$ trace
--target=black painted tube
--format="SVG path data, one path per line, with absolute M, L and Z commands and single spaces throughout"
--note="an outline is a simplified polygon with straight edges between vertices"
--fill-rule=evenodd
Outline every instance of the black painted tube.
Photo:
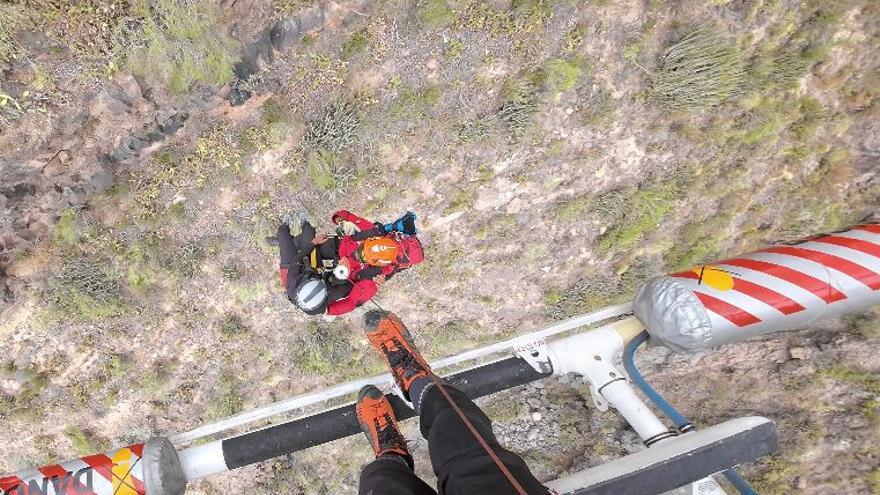
M 314 415 L 228 439 L 222 442 L 223 455 L 228 469 L 233 469 L 285 455 L 349 436 L 360 432 L 353 403 Z M 471 398 L 481 397 L 546 377 L 553 373 L 538 373 L 522 358 L 513 357 L 455 374 L 445 378 L 446 383 L 462 391 Z M 398 419 L 411 418 L 416 414 L 396 395 L 388 395 Z

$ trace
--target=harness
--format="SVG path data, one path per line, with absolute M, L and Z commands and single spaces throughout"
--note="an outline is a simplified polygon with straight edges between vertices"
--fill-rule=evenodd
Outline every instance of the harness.
M 322 279 L 330 285 L 343 285 L 349 282 L 346 280 L 339 280 L 333 274 L 333 270 L 339 263 L 340 258 L 338 254 L 341 242 L 341 238 L 335 235 L 331 235 L 326 242 L 321 244 L 332 243 L 333 251 L 333 259 L 324 259 L 320 254 L 320 245 L 313 248 L 308 255 L 308 263 L 311 268 L 317 272 Z

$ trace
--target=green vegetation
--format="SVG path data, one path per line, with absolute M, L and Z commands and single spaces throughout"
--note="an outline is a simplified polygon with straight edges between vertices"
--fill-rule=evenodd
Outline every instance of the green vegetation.
M 193 83 L 220 84 L 228 82 L 233 78 L 233 67 L 237 59 L 237 43 L 219 28 L 217 7 L 209 2 L 201 1 L 184 3 L 176 0 L 157 0 L 150 2 L 140 0 L 136 10 L 140 17 L 141 24 L 133 33 L 129 33 L 130 45 L 124 52 L 129 70 L 148 79 L 155 79 L 166 84 L 173 94 L 183 94 Z
M 336 326 L 318 329 L 316 325 L 312 324 L 307 326 L 303 332 L 296 337 L 296 346 L 292 348 L 292 361 L 299 370 L 308 375 L 312 375 L 343 379 L 359 376 L 363 373 L 377 370 L 378 360 L 373 361 L 369 364 L 363 363 L 363 352 L 351 343 L 346 331 Z
M 231 131 L 223 126 L 217 126 L 196 139 L 195 149 L 188 153 L 179 149 L 169 148 L 153 156 L 150 161 L 150 167 L 146 168 L 142 175 L 136 175 L 132 180 L 132 189 L 134 193 L 134 201 L 139 207 L 135 214 L 144 219 L 155 219 L 161 212 L 159 206 L 163 192 L 190 186 L 204 186 L 222 175 L 218 172 L 232 171 L 240 173 L 243 167 L 241 143 Z
M 610 91 L 601 86 L 591 89 L 586 96 L 586 101 L 581 110 L 582 120 L 585 125 L 596 126 L 610 122 L 615 113 L 616 103 Z
M 101 441 L 89 432 L 78 428 L 74 426 L 69 426 L 64 430 L 63 434 L 71 443 L 77 455 L 82 456 L 91 455 L 102 452 L 108 448 L 107 442 Z
M 798 100 L 798 107 L 799 119 L 789 127 L 792 137 L 798 141 L 803 142 L 811 140 L 815 135 L 817 130 L 826 117 L 826 111 L 823 105 L 819 101 L 814 98 L 808 97 L 804 97 Z
M 466 47 L 464 41 L 457 39 L 451 39 L 444 49 L 444 55 L 447 60 L 453 60 L 458 58 L 462 54 Z
M 232 372 L 228 370 L 223 370 L 219 377 L 218 382 L 211 392 L 211 397 L 204 410 L 202 417 L 206 421 L 229 417 L 238 413 L 243 409 L 244 401 L 240 391 L 242 383 L 240 379 Z
M 880 377 L 870 372 L 863 371 L 842 365 L 834 365 L 820 371 L 819 376 L 857 387 L 875 395 L 880 394 Z
M 454 11 L 447 0 L 422 0 L 418 3 L 417 10 L 419 19 L 423 25 L 431 29 L 439 29 L 453 22 L 457 18 Z
M 718 215 L 706 220 L 692 222 L 687 224 L 678 235 L 675 243 L 665 255 L 666 261 L 671 270 L 678 270 L 687 268 L 700 263 L 707 263 L 718 257 L 721 253 L 721 245 L 730 238 L 730 228 L 731 217 L 724 215 Z
M 229 340 L 248 333 L 249 329 L 240 316 L 233 314 L 226 314 L 220 321 L 217 328 L 221 338 Z
M 615 191 L 597 201 L 601 204 L 619 204 L 622 199 L 625 204 L 624 214 L 614 220 L 610 227 L 600 238 L 596 247 L 596 253 L 603 257 L 615 252 L 626 251 L 642 240 L 644 236 L 656 229 L 665 216 L 671 212 L 684 193 L 684 185 L 680 179 L 673 179 L 656 183 L 643 188 L 628 188 L 621 191 Z
M 351 147 L 357 142 L 358 134 L 361 124 L 361 118 L 358 109 L 354 103 L 348 100 L 338 100 L 332 104 L 316 119 L 309 123 L 303 142 L 305 146 L 318 150 L 330 152 L 339 152 Z
M 57 221 L 55 230 L 53 234 L 55 244 L 63 248 L 68 248 L 75 247 L 85 237 L 87 228 L 81 221 L 78 209 L 72 208 L 63 211 Z
M 263 104 L 261 117 L 259 126 L 247 128 L 242 134 L 240 141 L 240 148 L 244 151 L 264 151 L 280 145 L 290 137 L 294 127 L 293 120 L 288 111 L 277 101 L 270 99 Z
M 589 274 L 573 285 L 564 289 L 553 288 L 547 291 L 544 296 L 545 311 L 550 318 L 556 320 L 562 319 L 587 312 L 605 306 L 631 300 L 638 284 L 657 273 L 656 267 L 650 262 L 643 260 L 638 260 L 628 265 L 622 266 L 615 276 L 608 276 L 604 274 L 594 273 Z
M 300 10 L 301 10 L 314 4 L 314 0 L 272 0 L 272 3 L 274 10 L 277 14 L 286 15 L 293 14 Z
M 783 22 L 776 26 L 776 32 L 771 35 L 769 42 L 760 47 L 750 70 L 750 84 L 757 89 L 764 89 L 768 86 L 773 86 L 788 90 L 793 89 L 812 67 L 827 56 L 837 25 L 841 22 L 845 8 L 843 2 L 830 1 L 810 3 L 805 17 L 799 24 L 794 16 L 787 16 Z
M 140 376 L 138 386 L 145 395 L 152 400 L 157 401 L 162 401 L 166 400 L 169 393 L 173 390 L 174 386 L 172 382 L 172 374 L 167 363 L 155 363 L 147 372 Z
M 570 199 L 557 206 L 553 211 L 554 216 L 560 221 L 565 222 L 575 222 L 581 218 L 591 205 L 591 196 L 582 196 Z
M 29 19 L 29 15 L 25 8 L 19 5 L 8 3 L 0 4 L 0 65 L 23 56 L 23 50 L 20 44 L 16 38 L 18 31 L 28 28 L 33 21 Z
M 331 190 L 335 188 L 336 184 L 332 168 L 335 161 L 332 154 L 320 151 L 315 153 L 310 154 L 307 161 L 307 166 L 308 174 L 315 186 L 323 190 Z
M 501 93 L 502 103 L 498 113 L 499 117 L 506 126 L 514 141 L 519 139 L 527 128 L 531 125 L 531 119 L 538 106 L 538 90 L 533 78 L 521 78 L 509 79 L 505 84 Z
M 867 482 L 868 486 L 871 491 L 871 495 L 880 495 L 880 468 L 876 468 L 867 476 Z
M 170 272 L 178 274 L 182 278 L 192 278 L 200 272 L 205 256 L 204 250 L 197 244 L 187 244 L 175 250 L 175 252 L 169 267 Z
M 421 88 L 416 88 L 405 86 L 399 90 L 399 95 L 392 103 L 390 109 L 391 115 L 396 119 L 415 119 L 426 116 L 430 113 L 431 109 L 439 103 L 441 96 L 440 88 L 436 85 L 429 85 Z
M 730 115 L 717 117 L 708 130 L 708 137 L 718 144 L 732 149 L 753 148 L 772 145 L 784 138 L 787 129 L 794 142 L 804 143 L 812 140 L 818 129 L 825 119 L 824 109 L 818 101 L 812 98 L 806 97 L 795 100 L 789 97 L 771 93 L 763 96 L 754 95 L 743 99 L 742 105 L 746 108 L 732 119 Z M 790 160 L 809 152 L 803 144 L 789 149 Z
M 365 51 L 368 47 L 370 43 L 370 37 L 369 32 L 365 29 L 360 29 L 352 34 L 344 43 L 342 49 L 342 54 L 343 58 L 348 59 Z
M 512 423 L 519 417 L 520 405 L 517 401 L 507 397 L 503 397 L 498 399 L 494 400 L 487 404 L 482 408 L 485 413 L 493 422 L 508 423 Z
M 552 0 L 512 0 L 511 4 L 513 16 L 518 27 L 528 31 L 534 30 L 552 17 L 553 13 L 553 5 Z
M 476 202 L 477 196 L 474 190 L 467 188 L 458 188 L 451 194 L 448 206 L 443 210 L 443 214 L 446 215 L 470 209 Z
M 457 135 L 459 140 L 466 143 L 476 141 L 489 136 L 491 131 L 492 123 L 492 119 L 488 115 L 471 119 L 458 126 Z
M 545 63 L 542 74 L 545 85 L 552 94 L 556 95 L 574 89 L 583 73 L 583 68 L 586 62 L 582 60 L 577 60 L 571 61 L 560 59 L 553 59 Z
M 844 318 L 851 330 L 862 338 L 867 340 L 880 338 L 880 313 L 876 310 L 849 316 Z
M 7 361 L 0 370 L 0 377 L 11 378 L 17 373 L 23 373 L 23 377 L 18 379 L 22 386 L 12 397 L 0 393 L 0 418 L 7 418 L 11 416 L 16 416 L 31 420 L 36 420 L 41 416 L 43 409 L 37 401 L 49 382 L 48 374 L 39 372 L 32 368 L 19 370 L 12 361 Z
M 777 233 L 782 240 L 793 241 L 818 233 L 833 231 L 847 226 L 852 220 L 852 212 L 846 204 L 832 201 L 822 198 L 805 198 L 799 206 L 790 208 L 784 215 Z
M 461 16 L 461 25 L 474 30 L 486 30 L 493 36 L 517 37 L 512 41 L 516 47 L 525 47 L 525 40 L 522 36 L 539 31 L 553 15 L 553 5 L 551 0 L 512 0 L 510 9 L 504 11 L 498 10 L 488 2 L 479 1 L 470 3 Z
M 713 107 L 737 94 L 741 90 L 745 76 L 743 56 L 739 48 L 713 24 L 707 24 L 695 30 L 667 49 L 664 54 L 652 83 L 651 96 L 669 107 L 680 109 L 696 109 Z
M 49 279 L 42 291 L 43 295 L 53 308 L 53 318 L 69 318 L 87 321 L 92 321 L 120 314 L 125 309 L 121 297 L 121 290 L 119 284 L 106 268 L 89 258 L 70 258 L 61 265 L 59 272 Z
M 106 376 L 108 380 L 112 380 L 124 378 L 132 369 L 132 362 L 130 356 L 123 354 L 114 354 L 108 362 L 103 366 L 102 373 Z

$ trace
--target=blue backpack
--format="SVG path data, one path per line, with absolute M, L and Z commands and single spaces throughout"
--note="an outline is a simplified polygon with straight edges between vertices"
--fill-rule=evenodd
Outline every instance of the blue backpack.
M 415 225 L 416 217 L 417 219 L 415 212 L 407 211 L 402 217 L 392 223 L 384 224 L 381 228 L 386 233 L 398 232 L 408 236 L 415 236 L 417 233 L 417 229 Z

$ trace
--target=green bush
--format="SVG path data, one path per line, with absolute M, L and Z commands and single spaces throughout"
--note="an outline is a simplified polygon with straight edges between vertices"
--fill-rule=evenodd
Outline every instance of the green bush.
M 681 109 L 698 109 L 716 106 L 741 91 L 745 75 L 742 52 L 735 42 L 723 34 L 715 25 L 707 24 L 686 35 L 682 40 L 667 49 L 661 59 L 659 68 L 653 78 L 650 93 L 653 98 L 672 108 Z
M 439 29 L 453 22 L 456 18 L 455 13 L 447 1 L 448 0 L 421 0 L 417 7 L 418 17 L 422 24 L 431 29 Z
M 684 194 L 685 186 L 681 180 L 674 178 L 669 180 L 656 183 L 649 186 L 637 189 L 633 188 L 617 193 L 617 199 L 623 199 L 624 207 L 624 212 L 600 238 L 596 247 L 596 251 L 599 256 L 605 256 L 611 253 L 625 251 L 633 247 L 649 233 L 655 230 L 666 216 L 675 206 Z
M 351 35 L 345 43 L 343 44 L 342 51 L 343 58 L 347 59 L 365 51 L 370 42 L 369 32 L 365 29 L 360 29 Z
M 48 280 L 43 296 L 50 302 L 57 317 L 67 317 L 89 321 L 119 314 L 123 309 L 120 286 L 107 270 L 92 260 L 84 258 L 71 258 L 62 264 L 59 273 Z
M 233 314 L 226 314 L 220 321 L 218 324 L 218 331 L 223 339 L 230 339 L 247 333 L 249 329 L 240 316 Z
M 710 219 L 688 223 L 676 237 L 676 242 L 666 254 L 665 258 L 670 270 L 678 270 L 687 268 L 699 263 L 707 263 L 718 257 L 721 253 L 722 244 L 730 238 L 729 225 L 732 220 L 731 216 L 721 215 Z
M 807 50 L 794 48 L 780 49 L 775 55 L 774 55 L 768 76 L 769 81 L 784 87 L 791 86 L 795 84 L 805 75 L 812 65 L 816 63 L 821 57 L 819 53 Z
M 349 148 L 357 141 L 358 133 L 361 124 L 361 120 L 358 109 L 355 104 L 347 100 L 338 100 L 332 104 L 316 119 L 310 122 L 303 140 L 306 146 L 318 150 L 333 152 L 338 152 Z
M 319 190 L 329 191 L 335 189 L 337 185 L 335 174 L 335 170 L 337 167 L 337 157 L 331 153 L 324 151 L 317 151 L 310 154 L 307 160 L 307 172 L 312 181 Z
M 507 81 L 502 89 L 502 102 L 499 111 L 499 117 L 505 124 L 514 140 L 518 139 L 530 125 L 532 117 L 537 109 L 539 98 L 537 86 L 532 78 L 516 78 Z
M 400 89 L 399 95 L 392 104 L 390 108 L 391 115 L 396 119 L 422 117 L 429 115 L 431 109 L 439 103 L 441 96 L 440 88 L 436 85 L 431 84 L 421 88 L 415 88 L 407 86 Z
M 237 41 L 224 34 L 218 20 L 218 8 L 210 2 L 205 1 L 183 2 L 179 0 L 140 0 L 135 8 L 140 24 L 124 35 L 125 44 L 119 48 L 131 71 L 152 81 L 166 84 L 173 94 L 182 94 L 194 83 L 223 84 L 233 79 L 233 67 L 237 60 Z
M 466 121 L 457 127 L 457 137 L 462 142 L 472 142 L 486 137 L 490 135 L 492 123 L 490 118 L 486 116 L 478 117 Z
M 16 38 L 17 33 L 22 30 L 32 27 L 32 20 L 28 12 L 23 6 L 6 3 L 0 4 L 0 66 L 7 63 L 22 56 L 24 50 Z
M 582 67 L 584 64 L 577 61 L 571 61 L 560 59 L 553 59 L 544 64 L 543 74 L 544 83 L 548 90 L 555 94 L 562 93 L 574 89 L 583 73 Z
M 799 119 L 788 128 L 795 139 L 801 142 L 807 141 L 813 138 L 818 128 L 827 116 L 826 111 L 823 105 L 817 99 L 810 97 L 802 97 L 798 102 Z
M 74 426 L 70 426 L 64 429 L 63 434 L 72 444 L 77 455 L 82 456 L 97 454 L 105 450 L 107 447 L 106 443 L 99 440 L 91 433 Z
M 551 0 L 512 0 L 511 5 L 517 25 L 524 30 L 529 31 L 543 24 L 553 16 L 553 6 Z
M 203 415 L 204 420 L 214 420 L 231 416 L 241 412 L 244 405 L 244 400 L 240 392 L 241 381 L 235 374 L 225 369 L 221 374 L 217 384 L 212 391 L 210 400 L 206 406 Z

